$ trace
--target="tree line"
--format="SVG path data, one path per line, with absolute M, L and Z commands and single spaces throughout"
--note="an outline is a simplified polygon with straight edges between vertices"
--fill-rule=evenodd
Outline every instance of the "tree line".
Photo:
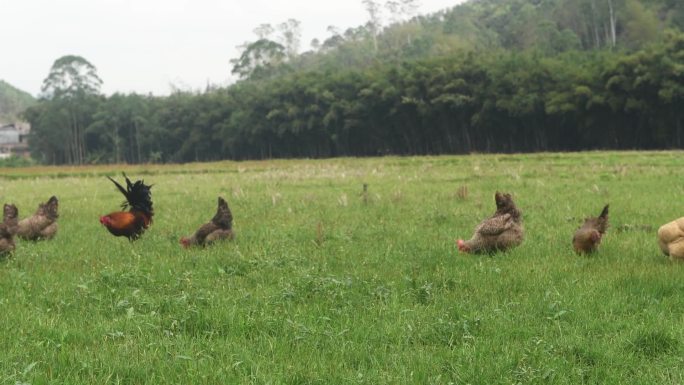
M 46 163 L 177 162 L 284 157 L 308 157 L 439 154 L 444 153 L 562 151 L 590 149 L 681 148 L 684 103 L 684 35 L 677 27 L 677 1 L 663 17 L 672 28 L 642 35 L 642 40 L 628 39 L 628 31 L 649 30 L 655 7 L 630 11 L 644 16 L 628 26 L 610 18 L 610 8 L 575 26 L 584 36 L 556 21 L 552 33 L 542 28 L 551 16 L 538 22 L 531 31 L 518 30 L 515 41 L 506 42 L 498 29 L 524 28 L 506 15 L 528 12 L 549 13 L 567 8 L 547 8 L 548 3 L 585 5 L 589 16 L 599 0 L 555 1 L 516 0 L 505 3 L 509 9 L 493 14 L 491 4 L 502 4 L 497 0 L 482 0 L 469 3 L 468 12 L 444 13 L 429 18 L 417 17 L 385 27 L 381 34 L 368 26 L 324 41 L 315 52 L 296 54 L 297 22 L 283 23 L 284 44 L 269 40 L 268 26 L 261 26 L 256 44 L 246 44 L 243 56 L 233 61 L 233 70 L 244 79 L 226 88 L 209 88 L 201 92 L 176 92 L 166 97 L 116 94 L 106 97 L 99 93 L 100 81 L 92 64 L 76 56 L 59 58 L 44 83 L 42 100 L 24 113 L 32 126 L 31 148 L 34 158 Z M 610 0 L 618 17 L 623 18 L 633 1 Z M 468 47 L 470 27 L 483 33 Z M 454 33 L 454 42 L 444 32 L 458 27 L 467 31 Z M 263 56 L 261 49 L 275 49 L 277 54 Z M 454 22 L 455 16 L 472 24 Z

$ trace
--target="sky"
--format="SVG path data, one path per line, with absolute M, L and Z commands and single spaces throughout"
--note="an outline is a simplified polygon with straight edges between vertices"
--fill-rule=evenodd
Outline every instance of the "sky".
M 368 19 L 368 13 L 360 0 L 99 0 L 0 0 L 0 79 L 35 96 L 39 95 L 41 85 L 55 60 L 64 55 L 79 55 L 92 63 L 103 81 L 102 91 L 109 96 L 115 92 L 166 95 L 174 89 L 191 90 L 202 90 L 208 85 L 227 85 L 234 81 L 230 60 L 239 56 L 238 45 L 258 39 L 253 31 L 260 24 L 269 23 L 275 26 L 292 18 L 301 21 L 302 38 L 301 51 L 308 50 L 311 39 L 316 38 L 322 41 L 329 37 L 327 27 L 332 25 L 342 30 L 364 24 Z M 418 0 L 420 14 L 430 13 L 454 6 L 463 0 Z M 385 11 L 384 23 L 389 18 Z

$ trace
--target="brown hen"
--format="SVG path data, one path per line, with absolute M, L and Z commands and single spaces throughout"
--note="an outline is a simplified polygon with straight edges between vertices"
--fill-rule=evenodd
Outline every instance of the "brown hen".
M 219 197 L 217 211 L 211 221 L 202 225 L 191 237 L 181 237 L 180 242 L 185 248 L 195 245 L 204 246 L 218 240 L 227 239 L 234 239 L 234 234 L 232 228 L 233 217 L 227 203 L 223 198 Z
M 497 209 L 491 217 L 481 222 L 474 230 L 474 234 L 470 240 L 464 241 L 460 239 L 457 242 L 459 251 L 467 253 L 491 253 L 497 251 L 503 251 L 521 244 L 524 238 L 524 232 L 521 213 L 514 203 L 510 194 L 495 192 L 495 200 Z
M 3 208 L 3 221 L 0 225 L 0 255 L 5 255 L 11 253 L 15 248 L 13 236 L 17 229 L 18 217 L 18 210 L 16 206 L 12 204 L 5 204 Z
M 600 244 L 603 236 L 608 228 L 608 221 L 609 205 L 606 205 L 598 217 L 592 217 L 586 218 L 584 224 L 576 230 L 572 241 L 575 252 L 582 254 L 587 254 L 595 252 Z
M 25 240 L 30 240 L 34 241 L 44 239 L 51 239 L 56 235 L 58 228 L 57 220 L 59 216 L 58 211 L 59 204 L 56 196 L 52 196 L 46 203 L 40 203 L 38 208 L 34 215 L 19 221 L 16 235 Z

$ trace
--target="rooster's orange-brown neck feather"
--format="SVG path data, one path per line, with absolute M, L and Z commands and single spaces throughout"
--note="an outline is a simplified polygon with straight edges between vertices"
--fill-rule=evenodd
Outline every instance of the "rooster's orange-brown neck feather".
M 127 212 L 114 212 L 104 216 L 108 219 L 102 222 L 105 227 L 115 236 L 125 236 L 131 239 L 135 239 L 140 236 L 152 221 L 150 216 L 145 213 L 137 211 L 129 211 Z

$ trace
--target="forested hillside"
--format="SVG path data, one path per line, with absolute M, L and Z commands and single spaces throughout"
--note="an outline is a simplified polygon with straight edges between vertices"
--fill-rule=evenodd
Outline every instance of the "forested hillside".
M 16 88 L 4 81 L 0 79 L 0 123 L 9 123 L 13 122 L 18 118 L 19 114 L 27 108 L 35 103 L 35 99 L 31 95 Z
M 319 157 L 351 155 L 465 153 L 479 151 L 505 152 L 592 149 L 681 148 L 684 95 L 684 1 L 673 0 L 474 0 L 433 15 L 416 16 L 414 0 L 390 1 L 384 4 L 363 0 L 369 15 L 368 24 L 343 31 L 331 26 L 328 37 L 312 41 L 310 50 L 300 53 L 300 24 L 293 18 L 278 26 L 258 25 L 254 39 L 242 46 L 242 55 L 234 59 L 228 69 L 241 79 L 228 88 L 210 88 L 200 93 L 179 92 L 167 97 L 132 95 L 101 96 L 95 66 L 80 57 L 60 57 L 45 81 L 43 99 L 24 114 L 33 126 L 32 151 L 36 159 L 49 163 L 185 161 L 279 157 Z M 62 81 L 71 73 L 83 74 L 73 81 Z

